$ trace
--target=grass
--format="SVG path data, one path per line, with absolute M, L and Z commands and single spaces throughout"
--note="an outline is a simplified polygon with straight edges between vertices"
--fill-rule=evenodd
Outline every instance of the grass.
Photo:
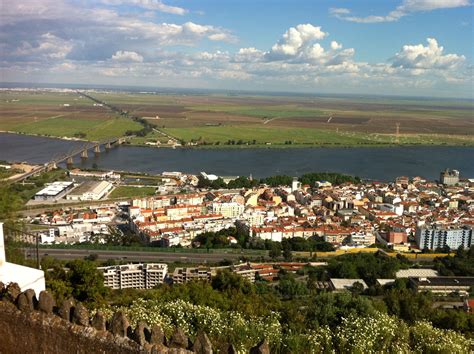
M 17 169 L 12 169 L 14 168 L 8 169 L 6 169 L 2 167 L 0 167 L 0 180 L 8 178 L 16 174 L 22 173 L 24 171 Z
M 125 118 L 114 118 L 105 120 L 99 119 L 94 120 L 88 119 L 61 117 L 51 117 L 51 118 L 38 121 L 20 124 L 14 127 L 13 130 L 20 133 L 62 137 L 74 137 L 78 134 L 84 133 L 87 140 L 97 141 L 105 139 L 125 135 L 126 130 L 139 130 L 143 127 L 140 124 Z
M 107 197 L 110 198 L 127 198 L 140 197 L 151 196 L 155 194 L 155 188 L 153 187 L 142 187 L 124 186 L 120 186 L 116 188 L 112 191 L 112 193 Z
M 164 136 L 163 135 L 156 132 L 151 132 L 153 133 L 148 134 L 144 137 L 140 137 L 136 136 L 131 139 L 130 138 L 130 143 L 136 145 L 144 145 L 148 142 L 156 143 L 156 141 L 158 141 L 162 144 L 167 144 L 169 138 Z
M 230 126 L 219 126 L 217 127 L 174 128 L 169 128 L 163 129 L 168 133 L 186 141 L 195 141 L 216 144 L 214 143 L 224 144 L 229 140 L 237 141 L 241 140 L 243 144 L 248 143 L 253 145 L 253 140 L 255 140 L 256 145 L 269 144 L 281 145 L 290 140 L 294 144 L 316 144 L 353 145 L 362 144 L 385 143 L 381 141 L 378 142 L 370 139 L 369 135 L 358 133 L 354 135 L 330 130 L 326 130 L 306 128 L 263 127 L 249 126 L 240 126 L 237 128 Z

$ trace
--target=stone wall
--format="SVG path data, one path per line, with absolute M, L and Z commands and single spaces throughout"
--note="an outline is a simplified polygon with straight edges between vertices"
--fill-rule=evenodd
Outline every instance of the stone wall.
M 21 353 L 46 353 L 51 354 L 76 353 L 81 354 L 108 353 L 127 354 L 135 353 L 152 354 L 156 353 L 185 354 L 189 353 L 210 354 L 214 352 L 227 353 L 237 353 L 233 345 L 223 344 L 222 348 L 213 351 L 212 344 L 204 332 L 199 332 L 193 342 L 177 327 L 170 338 L 166 339 L 160 326 L 155 325 L 150 327 L 144 323 L 139 323 L 134 329 L 130 326 L 127 317 L 121 312 L 115 313 L 110 321 L 106 321 L 104 316 L 99 312 L 91 319 L 89 312 L 85 306 L 73 299 L 69 299 L 58 305 L 48 291 L 42 291 L 37 299 L 35 292 L 30 289 L 22 293 L 17 284 L 10 284 L 6 287 L 0 282 L 0 354 Z M 265 340 L 249 351 L 256 354 L 270 354 L 268 344 Z

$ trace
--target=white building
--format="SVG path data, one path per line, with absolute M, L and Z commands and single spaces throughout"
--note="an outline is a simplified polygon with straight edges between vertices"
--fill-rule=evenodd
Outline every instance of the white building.
M 98 182 L 94 181 L 87 181 L 82 184 L 74 189 L 67 197 L 68 200 L 98 200 L 102 198 L 113 188 L 112 184 L 106 181 L 102 181 Z
M 360 283 L 362 286 L 364 290 L 368 288 L 364 280 L 362 279 L 355 279 L 335 278 L 331 278 L 330 281 L 330 289 L 337 292 L 344 291 L 350 291 L 356 283 Z
M 215 214 L 219 214 L 225 217 L 226 218 L 237 218 L 243 214 L 244 210 L 244 205 L 235 202 L 223 203 L 219 203 L 215 202 L 217 203 L 212 203 L 212 213 Z
M 33 289 L 35 292 L 37 297 L 39 297 L 40 292 L 45 290 L 45 279 L 43 271 L 7 262 L 6 260 L 3 227 L 3 223 L 0 222 L 0 281 L 6 284 L 13 283 L 17 283 L 22 291 L 29 289 Z
M 104 285 L 111 288 L 116 289 L 134 288 L 135 289 L 151 289 L 157 285 L 163 283 L 167 273 L 168 268 L 167 264 L 155 263 L 151 263 L 149 264 L 133 264 L 105 267 L 98 267 L 99 270 L 103 271 L 104 279 Z
M 69 192 L 74 186 L 73 182 L 62 181 L 58 181 L 45 185 L 47 186 L 35 194 L 34 200 L 47 201 L 53 200 L 57 200 L 61 198 Z

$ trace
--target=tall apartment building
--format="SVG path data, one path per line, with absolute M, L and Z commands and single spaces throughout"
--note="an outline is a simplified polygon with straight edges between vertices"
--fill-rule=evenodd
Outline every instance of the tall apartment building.
M 459 183 L 459 178 L 460 174 L 459 171 L 446 169 L 446 170 L 441 172 L 440 175 L 440 181 L 442 184 L 449 185 L 454 185 L 458 183 Z
M 428 249 L 432 250 L 448 246 L 452 250 L 458 249 L 461 245 L 464 248 L 468 248 L 474 245 L 474 235 L 472 227 L 458 227 L 448 228 L 426 227 L 416 228 L 415 239 L 417 244 L 420 249 Z
M 192 281 L 211 281 L 212 276 L 214 275 L 211 268 L 205 267 L 199 267 L 197 268 L 176 268 L 173 273 L 172 279 L 174 284 L 181 284 L 186 283 Z
M 103 272 L 104 280 L 104 285 L 113 289 L 123 289 L 127 288 L 142 289 L 151 289 L 157 285 L 163 283 L 167 273 L 168 268 L 167 264 L 155 263 L 148 264 L 132 264 L 97 268 Z

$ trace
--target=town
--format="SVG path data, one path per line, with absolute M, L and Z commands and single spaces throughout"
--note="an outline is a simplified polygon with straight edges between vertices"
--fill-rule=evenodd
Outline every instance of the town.
M 161 185 L 157 186 L 155 195 L 118 201 L 103 199 L 120 179 L 120 175 L 112 172 L 86 172 L 74 170 L 70 174 L 71 178 L 79 176 L 90 179 L 80 182 L 64 181 L 51 183 L 34 195 L 34 202 L 42 203 L 53 200 L 53 204 L 43 213 L 27 217 L 24 221 L 46 231 L 36 231 L 43 244 L 107 243 L 111 232 L 131 231 L 143 245 L 163 247 L 236 247 L 251 248 L 265 241 L 281 242 L 290 239 L 311 239 L 329 244 L 330 249 L 346 250 L 379 244 L 396 251 L 415 253 L 438 250 L 447 251 L 471 247 L 474 243 L 474 179 L 460 179 L 458 171 L 442 171 L 439 182 L 428 181 L 420 177 L 399 177 L 392 183 L 366 182 L 334 184 L 324 180 L 316 180 L 313 185 L 303 184 L 295 176 L 290 185 L 273 186 L 261 184 L 251 188 L 217 189 L 199 187 L 201 180 L 216 180 L 218 176 L 202 173 L 198 176 L 166 172 L 161 175 Z M 225 230 L 230 230 L 225 239 L 219 238 L 216 245 L 209 245 L 200 235 L 211 233 L 226 234 Z M 63 201 L 95 201 L 89 207 L 66 206 L 57 209 L 54 205 Z M 305 249 L 301 251 L 315 251 L 318 249 Z

